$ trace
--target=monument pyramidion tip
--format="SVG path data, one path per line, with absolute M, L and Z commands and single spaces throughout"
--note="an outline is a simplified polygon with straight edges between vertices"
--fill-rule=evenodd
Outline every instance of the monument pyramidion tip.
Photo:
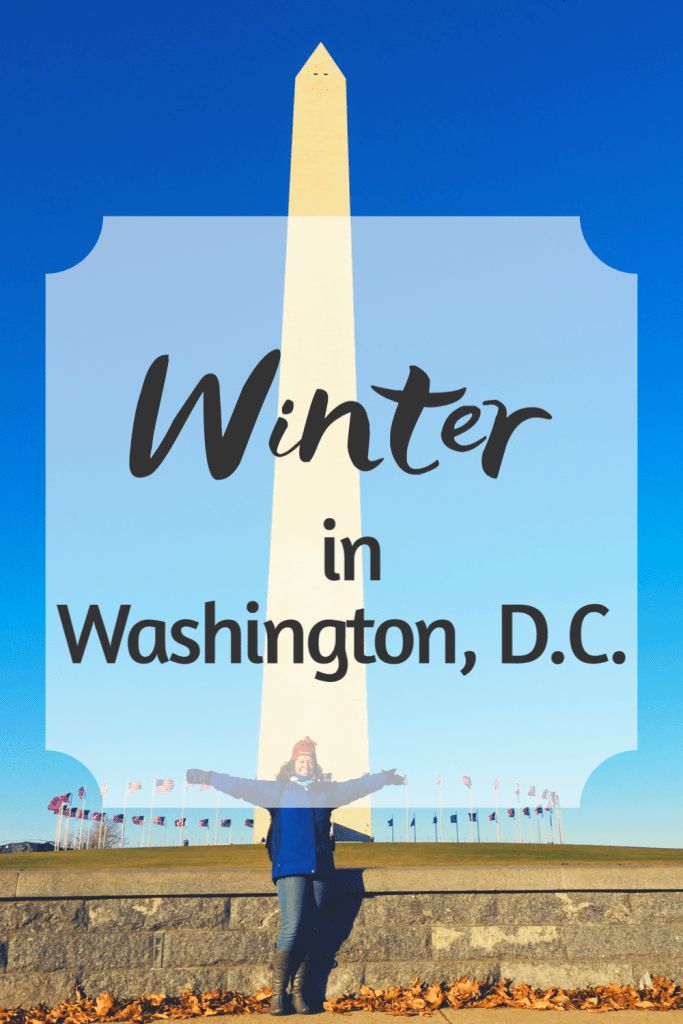
M 322 77 L 333 76 L 343 78 L 345 77 L 322 42 L 320 42 L 311 54 L 298 73 L 297 77 L 304 73 Z

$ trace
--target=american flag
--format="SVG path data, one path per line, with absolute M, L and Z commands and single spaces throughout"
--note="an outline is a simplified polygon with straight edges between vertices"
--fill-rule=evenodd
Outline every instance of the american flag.
M 155 816 L 152 822 L 156 825 L 161 825 L 161 826 L 165 825 L 165 816 Z
M 231 819 L 229 818 L 223 818 L 225 819 L 221 819 L 221 827 L 228 828 L 232 827 L 231 826 Z
M 48 810 L 58 813 L 63 804 L 67 804 L 71 802 L 72 793 L 66 793 L 61 795 L 55 796 L 51 799 L 47 807 Z
M 530 808 L 526 805 L 522 810 L 523 815 L 526 816 L 530 817 Z
M 472 784 L 472 782 L 471 778 L 467 775 L 463 775 L 461 780 L 463 784 L 464 785 L 468 788 L 471 788 Z
M 507 813 L 508 817 L 513 818 L 515 818 L 515 809 L 513 808 L 509 808 L 508 810 L 507 808 Z
M 203 819 L 199 819 L 199 827 L 202 828 L 208 828 L 209 826 L 209 819 L 207 818 L 201 818 Z
M 494 811 L 488 815 L 488 820 L 492 822 L 496 821 L 496 812 Z
M 128 782 L 127 792 L 130 794 L 140 791 L 142 788 L 142 784 L 140 780 L 136 780 Z
M 250 818 L 245 818 L 244 825 L 245 823 L 245 827 L 249 828 L 253 828 L 254 826 L 254 819 Z
M 144 815 L 133 815 L 131 819 L 132 823 L 136 825 L 141 825 L 144 823 L 145 817 Z
M 529 788 L 527 796 L 532 796 L 532 797 L 536 795 L 536 789 L 535 785 Z
M 552 814 L 552 810 L 551 806 L 547 806 L 543 809 L 545 809 L 545 811 L 551 814 Z
M 173 780 L 169 778 L 163 779 L 156 779 L 154 788 L 156 793 L 166 793 L 171 792 L 174 788 L 174 784 Z
M 124 814 L 120 813 L 113 816 L 112 821 L 117 824 L 122 824 L 124 821 Z
M 536 815 L 541 815 L 543 814 L 543 810 L 542 806 L 538 806 L 534 808 Z
M 101 822 L 105 819 L 106 815 L 104 812 L 92 812 L 92 820 L 95 822 Z
M 174 823 L 176 827 L 179 827 L 184 828 L 187 820 L 184 816 L 183 818 L 181 818 L 175 819 Z
M 78 797 L 82 802 L 85 798 L 86 794 L 86 789 L 83 785 L 78 790 Z
M 90 812 L 89 809 L 85 809 L 77 808 L 76 811 L 75 817 L 78 819 L 88 820 Z
M 500 786 L 500 779 L 496 776 L 493 781 L 493 786 L 494 790 L 498 790 Z

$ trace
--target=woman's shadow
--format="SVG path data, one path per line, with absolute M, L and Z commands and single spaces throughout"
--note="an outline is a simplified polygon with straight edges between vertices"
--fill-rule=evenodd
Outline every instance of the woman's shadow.
M 361 907 L 365 890 L 362 868 L 345 868 L 335 870 L 333 887 L 321 911 L 314 937 L 314 949 L 310 957 L 305 983 L 305 999 L 314 1012 L 322 1012 L 330 975 L 337 965 L 336 956 L 340 948 L 350 935 Z

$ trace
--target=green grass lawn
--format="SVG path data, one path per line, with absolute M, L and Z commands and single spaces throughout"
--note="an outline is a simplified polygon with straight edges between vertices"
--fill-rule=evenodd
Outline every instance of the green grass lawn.
M 375 843 L 371 844 L 337 844 L 335 859 L 338 867 L 402 867 L 516 865 L 567 863 L 613 864 L 618 863 L 683 864 L 683 850 L 662 848 L 490 843 Z M 206 846 L 142 848 L 0 855 L 0 870 L 88 869 L 161 867 L 178 868 L 268 868 L 269 864 L 265 849 L 256 845 L 234 845 L 230 846 Z

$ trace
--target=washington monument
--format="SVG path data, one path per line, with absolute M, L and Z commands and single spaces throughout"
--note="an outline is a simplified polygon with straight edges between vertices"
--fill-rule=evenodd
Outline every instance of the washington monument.
M 293 430 L 302 426 L 313 392 L 320 387 L 329 393 L 328 409 L 356 397 L 346 79 L 321 43 L 297 75 L 295 85 L 279 393 L 279 406 L 285 412 Z M 361 557 L 356 557 L 355 579 L 327 580 L 323 571 L 323 538 L 361 538 L 360 476 L 348 457 L 345 419 L 328 429 L 313 462 L 278 458 L 275 467 L 268 588 L 268 619 L 298 619 L 306 630 L 321 619 L 349 620 L 364 605 Z M 335 682 L 314 679 L 318 666 L 305 654 L 303 664 L 266 664 L 263 673 L 258 776 L 272 779 L 288 756 L 294 742 L 307 734 L 315 740 L 321 766 L 337 780 L 356 777 L 368 771 L 368 736 L 365 667 L 351 660 L 345 678 Z M 335 821 L 369 835 L 371 805 L 365 800 L 335 813 Z M 268 813 L 260 811 L 254 833 L 256 842 L 264 832 Z

